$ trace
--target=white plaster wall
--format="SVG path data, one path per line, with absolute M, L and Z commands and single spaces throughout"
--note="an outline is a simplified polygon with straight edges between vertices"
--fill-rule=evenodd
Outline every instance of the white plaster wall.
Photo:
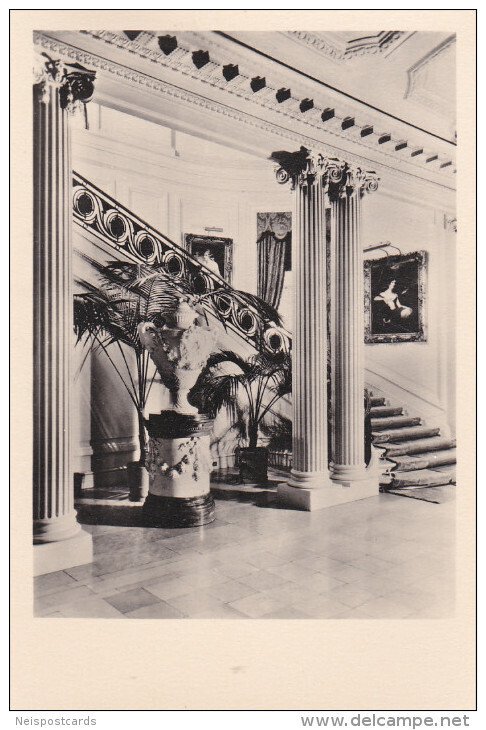
M 407 201 L 387 191 L 368 196 L 363 200 L 363 246 L 389 241 L 405 253 L 424 249 L 428 256 L 425 308 L 426 342 L 366 344 L 367 381 L 381 389 L 395 400 L 399 399 L 415 414 L 422 415 L 432 424 L 433 419 L 439 421 L 435 425 L 449 426 L 454 430 L 455 416 L 454 385 L 455 295 L 454 273 L 455 267 L 455 234 L 445 231 L 443 212 L 424 203 Z M 375 258 L 382 256 L 382 251 L 364 255 Z
M 183 236 L 188 233 L 228 237 L 233 240 L 233 287 L 257 293 L 256 216 L 258 211 L 290 209 L 292 197 L 288 188 L 276 185 L 272 164 L 258 158 L 127 115 L 109 108 L 92 104 L 89 108 L 89 131 L 84 130 L 79 120 L 73 144 L 73 168 L 115 198 L 179 245 L 183 244 Z M 220 229 L 216 231 L 206 231 L 207 227 Z

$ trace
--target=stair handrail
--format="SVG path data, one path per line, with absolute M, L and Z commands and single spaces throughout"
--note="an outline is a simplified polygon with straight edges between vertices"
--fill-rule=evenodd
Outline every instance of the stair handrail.
M 249 302 L 244 300 L 233 287 L 199 261 L 186 250 L 142 219 L 80 174 L 73 171 L 73 216 L 76 223 L 133 261 L 150 266 L 162 266 L 172 277 L 174 281 L 185 279 L 193 282 L 196 295 L 214 292 L 213 301 L 226 326 L 258 350 L 263 350 L 273 354 L 291 351 L 291 335 L 285 328 L 270 321 L 264 321 L 255 307 Z M 211 313 L 211 306 L 202 299 L 202 303 Z

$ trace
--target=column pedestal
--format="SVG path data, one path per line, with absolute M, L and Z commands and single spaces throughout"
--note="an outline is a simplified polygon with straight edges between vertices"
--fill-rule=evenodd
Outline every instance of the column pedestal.
M 62 540 L 62 542 L 52 542 L 40 544 L 34 544 L 34 576 L 37 576 L 92 562 L 93 560 L 93 548 L 92 535 L 82 530 L 78 527 L 76 534 L 70 538 Z
M 305 511 L 313 511 L 378 495 L 378 479 L 375 475 L 359 483 L 352 483 L 349 487 L 344 483 L 340 483 L 329 480 L 319 488 L 314 489 L 298 488 L 291 486 L 291 482 L 279 484 L 277 488 L 278 499 L 284 506 Z
M 151 414 L 147 423 L 147 428 L 150 438 L 147 466 L 150 478 L 148 495 L 143 507 L 144 516 L 149 525 L 164 527 L 191 527 L 203 525 L 215 520 L 215 507 L 213 498 L 210 492 L 210 434 L 213 424 L 212 420 L 202 415 L 186 415 L 171 411 L 163 411 L 159 414 Z

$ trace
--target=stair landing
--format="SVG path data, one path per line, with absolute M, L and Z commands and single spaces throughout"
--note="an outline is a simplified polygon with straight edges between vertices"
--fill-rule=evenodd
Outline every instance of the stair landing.
M 389 466 L 380 483 L 380 491 L 411 490 L 455 484 L 456 444 L 455 440 L 442 436 L 439 428 L 423 423 L 420 417 L 407 414 L 405 408 L 398 404 L 389 404 L 383 397 L 371 397 L 371 420 L 373 444 L 384 450 L 380 459 L 388 462 Z

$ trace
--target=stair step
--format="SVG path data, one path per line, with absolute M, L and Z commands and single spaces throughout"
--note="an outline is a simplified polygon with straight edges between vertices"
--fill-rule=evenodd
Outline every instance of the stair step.
M 444 450 L 454 448 L 456 444 L 455 439 L 451 439 L 438 436 L 437 437 L 419 438 L 401 443 L 397 443 L 393 440 L 386 444 L 386 457 L 392 458 L 396 456 L 419 454 L 434 451 Z
M 371 408 L 370 413 L 372 418 L 376 418 L 394 416 L 399 416 L 403 414 L 403 407 L 381 406 L 375 406 Z
M 424 439 L 430 437 L 438 436 L 440 432 L 440 428 L 432 428 L 424 426 L 417 426 L 412 428 L 400 428 L 382 431 L 372 432 L 373 439 L 373 443 L 378 444 L 419 439 Z M 388 451 L 386 455 L 391 455 Z
M 435 469 L 436 467 L 454 464 L 456 463 L 456 450 L 452 448 L 447 450 L 438 450 L 415 455 L 407 455 L 399 456 L 393 459 L 396 463 L 397 468 L 396 471 L 404 472 L 413 471 L 430 468 Z
M 384 406 L 386 402 L 384 397 L 380 397 L 372 396 L 370 399 L 370 403 L 372 407 L 377 406 Z
M 394 489 L 432 486 L 436 486 L 455 483 L 455 468 L 445 471 L 436 471 L 428 469 L 424 469 L 412 472 L 393 472 L 391 481 L 386 484 L 388 490 Z
M 382 431 L 390 429 L 399 429 L 405 427 L 419 426 L 422 422 L 420 417 L 398 416 L 392 416 L 394 417 L 378 418 L 371 418 L 372 431 Z

